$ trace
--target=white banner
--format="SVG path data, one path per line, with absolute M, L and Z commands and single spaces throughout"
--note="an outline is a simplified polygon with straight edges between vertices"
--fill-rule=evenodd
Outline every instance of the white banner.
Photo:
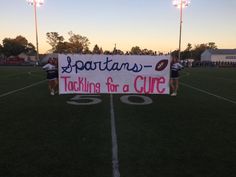
M 83 93 L 87 94 L 114 93 L 114 94 L 119 93 L 152 94 L 169 94 L 169 84 L 170 62 L 170 56 L 145 56 L 123 55 L 58 55 L 59 73 L 59 90 L 60 94 L 74 94 Z

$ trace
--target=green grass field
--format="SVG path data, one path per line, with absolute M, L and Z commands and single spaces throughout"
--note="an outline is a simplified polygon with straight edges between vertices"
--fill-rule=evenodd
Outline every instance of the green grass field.
M 116 127 L 118 149 L 119 171 L 121 177 L 236 177 L 236 68 L 199 68 L 185 69 L 182 73 L 180 89 L 177 97 L 171 97 L 167 95 L 143 95 L 143 97 L 132 95 L 113 95 L 113 107 L 111 107 L 111 95 L 84 96 L 80 97 L 73 95 L 49 96 L 45 74 L 40 68 L 22 67 L 0 67 L 0 177 L 113 177 L 112 158 L 111 109 L 114 111 Z M 93 101 L 101 101 L 96 103 Z

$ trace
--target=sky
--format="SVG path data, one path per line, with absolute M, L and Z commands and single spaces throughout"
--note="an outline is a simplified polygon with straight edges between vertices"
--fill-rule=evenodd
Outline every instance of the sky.
M 172 5 L 172 0 L 45 0 L 44 5 L 37 8 L 39 44 L 39 53 L 47 53 L 51 46 L 47 43 L 46 32 L 57 32 L 68 40 L 68 31 L 88 37 L 90 44 L 91 51 L 96 44 L 104 50 L 113 50 L 116 43 L 117 49 L 124 51 L 129 51 L 133 46 L 138 46 L 142 49 L 146 48 L 152 50 L 166 53 L 178 49 L 179 39 L 180 10 Z M 236 0 L 191 0 L 190 5 L 183 10 L 182 45 L 182 49 L 185 49 L 188 43 L 194 45 L 211 42 L 215 42 L 218 48 L 227 49 L 236 48 Z M 36 45 L 34 14 L 33 6 L 27 4 L 26 0 L 0 0 L 0 44 L 4 38 L 14 38 L 18 35 L 22 35 L 30 42 Z

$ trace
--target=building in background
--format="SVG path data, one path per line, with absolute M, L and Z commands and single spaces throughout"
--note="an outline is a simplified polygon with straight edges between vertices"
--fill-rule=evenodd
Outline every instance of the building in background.
M 35 53 L 31 53 L 27 54 L 26 53 L 22 53 L 18 55 L 19 58 L 23 58 L 25 62 L 30 62 L 37 61 L 37 59 Z
M 2 56 L 0 54 L 0 65 L 22 65 L 26 66 L 27 65 L 29 66 L 34 65 L 32 66 L 39 65 L 36 63 L 38 63 L 35 53 L 36 52 L 32 52 L 27 54 L 26 53 L 22 53 L 18 55 L 14 56 L 13 55 L 8 57 Z
M 201 55 L 201 62 L 215 62 L 232 63 L 236 63 L 236 49 L 208 49 L 204 51 Z

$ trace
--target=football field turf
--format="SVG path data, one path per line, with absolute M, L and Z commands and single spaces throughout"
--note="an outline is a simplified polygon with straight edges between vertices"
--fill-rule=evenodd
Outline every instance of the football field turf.
M 198 68 L 186 69 L 182 71 L 180 88 L 177 98 L 166 95 L 74 95 L 49 96 L 45 74 L 40 68 L 22 67 L 0 67 L 0 177 L 112 177 L 114 172 L 120 173 L 120 177 L 236 177 L 236 68 Z

